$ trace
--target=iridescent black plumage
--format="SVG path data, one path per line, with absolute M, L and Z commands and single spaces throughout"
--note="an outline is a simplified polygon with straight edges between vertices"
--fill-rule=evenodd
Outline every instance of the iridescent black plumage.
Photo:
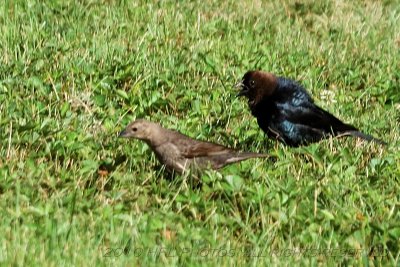
M 244 76 L 241 85 L 241 90 L 238 96 L 244 96 L 248 99 L 248 103 L 252 113 L 256 117 L 260 127 L 269 137 L 278 139 L 290 146 L 294 147 L 311 143 L 316 142 L 328 136 L 343 136 L 348 135 L 355 136 L 370 141 L 374 141 L 381 144 L 386 144 L 383 141 L 361 132 L 354 126 L 344 123 L 328 112 L 315 105 L 311 97 L 301 85 L 295 81 L 268 73 L 259 71 L 249 71 Z

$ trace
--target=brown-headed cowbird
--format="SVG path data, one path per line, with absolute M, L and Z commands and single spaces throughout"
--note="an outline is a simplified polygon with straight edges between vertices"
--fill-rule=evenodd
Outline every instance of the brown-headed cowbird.
M 203 169 L 209 167 L 213 169 L 219 169 L 229 164 L 256 157 L 268 157 L 264 154 L 241 152 L 216 144 L 193 139 L 176 131 L 164 128 L 158 124 L 143 119 L 139 119 L 129 124 L 118 136 L 127 138 L 131 137 L 145 141 L 155 153 L 159 161 L 167 167 L 170 171 L 174 170 L 181 173 L 189 169 Z
M 353 126 L 344 123 L 328 112 L 315 105 L 312 99 L 303 86 L 292 80 L 282 77 L 278 77 L 273 74 L 261 71 L 248 71 L 243 77 L 242 81 L 237 86 L 241 88 L 238 96 L 246 96 L 252 115 L 256 117 L 260 128 L 271 138 L 275 138 L 282 142 L 294 147 L 307 144 L 318 141 L 329 136 L 344 136 L 348 135 L 355 136 L 370 141 L 374 141 L 381 144 L 387 144 L 383 141 L 361 132 Z

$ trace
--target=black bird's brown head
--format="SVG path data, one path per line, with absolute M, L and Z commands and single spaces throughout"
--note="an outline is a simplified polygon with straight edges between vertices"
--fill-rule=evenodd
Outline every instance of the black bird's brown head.
M 126 138 L 134 138 L 142 140 L 147 142 L 151 142 L 155 139 L 157 139 L 158 135 L 159 135 L 161 126 L 159 124 L 155 123 L 142 119 L 137 119 L 139 120 L 134 121 L 127 126 L 119 135 L 119 137 Z
M 248 71 L 243 77 L 241 82 L 237 86 L 241 89 L 237 96 L 245 96 L 248 100 L 249 106 L 254 106 L 258 104 L 261 100 L 272 95 L 277 87 L 278 81 L 276 76 L 271 73 L 260 71 Z

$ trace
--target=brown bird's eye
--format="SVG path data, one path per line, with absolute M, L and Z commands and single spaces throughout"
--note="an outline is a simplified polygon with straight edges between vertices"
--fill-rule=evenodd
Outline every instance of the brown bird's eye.
M 254 80 L 250 80 L 250 86 L 253 87 L 255 86 L 255 81 Z
M 135 132 L 137 131 L 137 128 L 135 127 L 131 129 Z

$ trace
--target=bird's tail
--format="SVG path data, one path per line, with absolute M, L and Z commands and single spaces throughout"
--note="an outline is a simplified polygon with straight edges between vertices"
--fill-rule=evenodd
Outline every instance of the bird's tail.
M 226 163 L 232 163 L 248 159 L 253 158 L 259 158 L 268 157 L 271 155 L 258 153 L 248 152 L 238 152 L 235 156 L 231 157 L 226 160 Z
M 347 131 L 342 133 L 338 135 L 338 137 L 343 136 L 352 136 L 360 138 L 368 141 L 372 141 L 382 145 L 388 145 L 388 143 L 384 142 L 384 141 L 374 137 L 370 135 L 365 134 L 359 131 L 354 131 L 355 130 L 351 131 Z

